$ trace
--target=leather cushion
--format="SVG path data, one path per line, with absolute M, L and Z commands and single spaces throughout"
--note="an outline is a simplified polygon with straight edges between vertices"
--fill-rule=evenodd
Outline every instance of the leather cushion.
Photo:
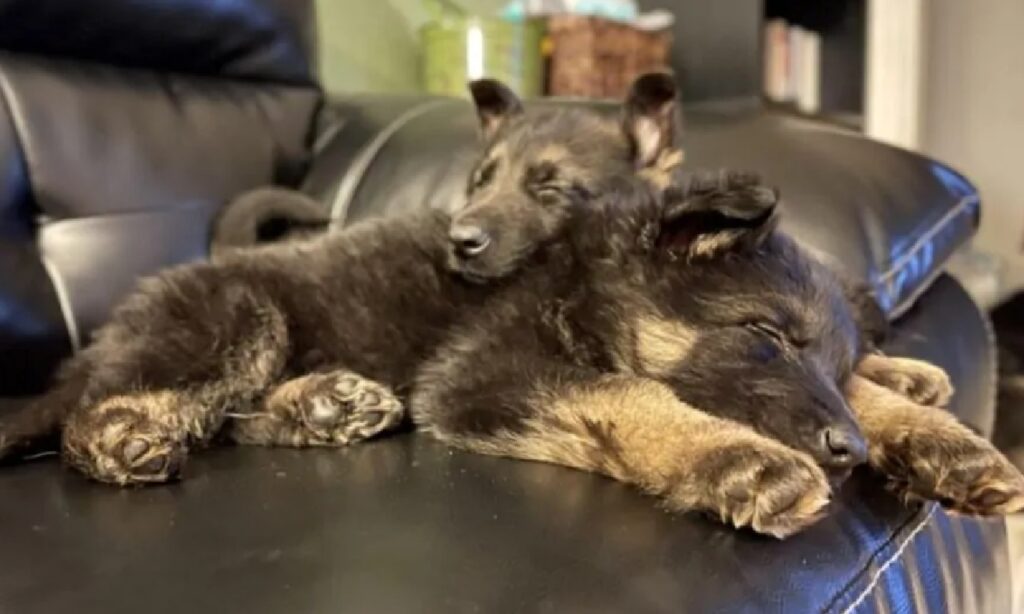
M 16 238 L 27 239 L 31 237 L 32 226 L 30 217 L 25 212 L 29 198 L 28 183 L 22 154 L 7 106 L 0 96 L 0 237 L 10 240 Z
M 164 71 L 308 84 L 312 83 L 311 58 L 313 46 L 311 0 L 71 0 L 0 0 L 0 48 L 16 52 L 68 58 L 127 67 L 141 67 Z
M 78 64 L 73 62 L 33 60 L 23 56 L 0 54 L 0 92 L 6 101 L 27 166 L 33 199 L 44 216 L 63 218 L 162 208 L 200 198 L 228 198 L 246 189 L 271 182 L 294 183 L 305 169 L 311 120 L 318 101 L 318 92 L 309 88 L 269 86 Z
M 207 255 L 209 224 L 217 209 L 208 201 L 195 201 L 160 210 L 64 220 L 46 224 L 40 230 L 38 247 L 41 258 L 49 265 L 53 283 L 60 293 L 71 340 L 78 348 L 88 340 L 89 333 L 104 323 L 114 305 L 134 289 L 139 278 L 150 275 L 165 267 L 202 259 Z
M 980 206 L 975 190 L 963 177 L 941 163 L 821 124 L 769 111 L 731 110 L 705 106 L 687 109 L 686 147 L 688 168 L 741 168 L 760 172 L 768 182 L 781 187 L 785 204 L 783 225 L 804 243 L 856 277 L 871 282 L 882 307 L 894 316 L 906 310 L 941 270 L 946 258 L 975 231 Z M 431 99 L 416 105 L 401 105 L 391 115 L 365 111 L 367 105 L 394 105 L 392 101 L 357 99 L 334 103 L 350 131 L 373 132 L 374 138 L 346 142 L 343 129 L 334 142 L 324 142 L 325 160 L 352 158 L 360 161 L 339 182 L 346 187 L 332 194 L 332 210 L 347 221 L 427 205 L 445 207 L 461 201 L 467 169 L 477 153 L 476 118 L 469 105 L 457 100 Z M 320 176 L 315 166 L 311 176 Z
M 28 241 L 0 237 L 0 343 L 0 396 L 18 396 L 38 394 L 44 391 L 54 367 L 71 349 L 71 342 L 58 296 L 43 262 L 39 257 L 35 245 Z
M 246 190 L 272 183 L 294 184 L 305 171 L 313 116 L 320 101 L 316 88 L 251 83 L 123 69 L 0 53 L 0 160 L 11 176 L 0 184 L 0 232 L 29 244 L 38 236 L 39 255 L 55 286 L 46 290 L 59 299 L 65 333 L 76 346 L 82 343 L 139 276 L 204 255 L 210 216 L 223 202 Z M 7 312 L 0 311 L 0 330 L 17 331 L 18 325 Z M 3 279 L 0 292 L 29 282 Z M 52 362 L 36 364 L 39 370 L 53 369 Z

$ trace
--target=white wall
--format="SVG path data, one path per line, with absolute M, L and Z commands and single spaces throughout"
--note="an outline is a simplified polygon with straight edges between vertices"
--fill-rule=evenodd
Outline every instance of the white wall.
M 1024 286 L 1024 125 L 1024 0 L 929 0 L 926 9 L 925 75 L 921 143 L 924 152 L 948 163 L 962 172 L 979 187 L 983 203 L 983 219 L 977 242 L 979 248 L 992 251 L 1006 258 L 1008 287 L 1004 287 L 1004 293 Z

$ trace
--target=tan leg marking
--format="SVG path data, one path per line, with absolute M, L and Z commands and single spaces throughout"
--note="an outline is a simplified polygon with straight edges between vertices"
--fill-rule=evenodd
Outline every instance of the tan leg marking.
M 920 498 L 938 501 L 952 510 L 966 514 L 987 515 L 1006 514 L 1024 509 L 1024 476 L 987 440 L 977 435 L 946 412 L 916 404 L 904 397 L 863 377 L 854 375 L 847 388 L 847 396 L 869 444 L 869 463 L 888 477 L 892 488 L 906 499 Z
M 830 491 L 826 476 L 808 455 L 794 450 L 738 424 L 719 419 L 681 403 L 669 388 L 655 381 L 627 376 L 607 376 L 594 383 L 538 392 L 530 404 L 536 408 L 537 416 L 528 420 L 524 429 L 484 439 L 434 434 L 447 441 L 478 452 L 553 463 L 604 474 L 639 486 L 646 492 L 662 497 L 670 509 L 708 511 L 723 521 L 783 539 L 818 520 L 829 500 Z
M 942 368 L 927 362 L 910 358 L 892 357 L 879 354 L 868 354 L 861 359 L 856 368 L 857 374 L 907 397 L 918 404 L 937 407 L 945 407 L 955 392 L 948 375 Z

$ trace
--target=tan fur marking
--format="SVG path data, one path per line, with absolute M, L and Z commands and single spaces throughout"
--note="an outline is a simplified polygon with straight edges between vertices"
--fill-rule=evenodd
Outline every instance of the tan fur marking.
M 654 163 L 643 168 L 639 173 L 641 177 L 660 190 L 664 190 L 672 184 L 673 174 L 677 168 L 683 164 L 685 157 L 684 150 L 677 148 L 663 150 Z
M 895 490 L 907 499 L 922 498 L 942 501 L 952 509 L 961 513 L 985 515 L 1010 513 L 1024 509 L 1024 478 L 992 444 L 957 421 L 951 414 L 916 404 L 904 396 L 855 374 L 847 386 L 846 395 L 868 442 L 869 464 L 889 477 Z
M 606 376 L 597 382 L 538 392 L 531 404 L 537 407 L 537 416 L 526 423 L 526 432 L 510 432 L 486 439 L 440 438 L 478 452 L 553 463 L 604 474 L 636 485 L 648 493 L 660 495 L 672 510 L 709 510 L 724 521 L 778 537 L 788 536 L 817 520 L 829 499 L 829 487 L 823 472 L 808 456 L 759 435 L 747 427 L 708 415 L 680 402 L 669 387 L 651 380 L 627 376 Z
M 738 230 L 725 230 L 709 236 L 698 237 L 690 244 L 688 253 L 691 258 L 699 258 L 710 257 L 732 246 L 738 240 L 742 237 L 744 231 Z
M 638 367 L 646 374 L 657 377 L 670 373 L 687 355 L 696 339 L 695 331 L 674 320 L 654 316 L 640 317 L 636 327 L 635 354 L 639 362 Z
M 537 156 L 540 161 L 549 162 L 558 164 L 572 157 L 568 149 L 563 145 L 555 143 L 551 143 L 542 147 Z

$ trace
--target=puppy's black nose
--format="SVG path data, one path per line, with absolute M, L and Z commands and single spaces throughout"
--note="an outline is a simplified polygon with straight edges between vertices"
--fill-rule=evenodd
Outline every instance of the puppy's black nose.
M 491 241 L 490 235 L 480 227 L 468 225 L 457 225 L 450 228 L 449 238 L 453 245 L 460 255 L 467 257 L 473 257 L 478 255 L 484 251 L 489 245 Z
M 850 469 L 866 461 L 867 455 L 866 443 L 858 430 L 848 427 L 828 427 L 821 433 L 821 457 L 819 461 L 824 467 L 832 469 Z

